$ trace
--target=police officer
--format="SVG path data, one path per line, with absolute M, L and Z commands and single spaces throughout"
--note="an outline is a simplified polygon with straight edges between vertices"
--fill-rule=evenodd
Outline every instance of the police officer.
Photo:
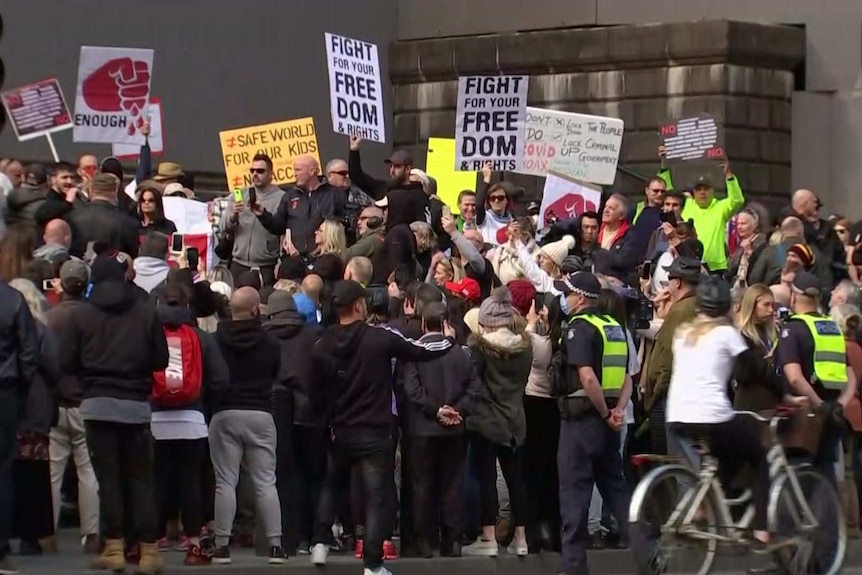
M 569 315 L 567 324 L 563 331 L 560 355 L 554 379 L 562 418 L 558 454 L 558 465 L 562 527 L 562 570 L 565 575 L 583 575 L 589 573 L 586 552 L 589 540 L 586 519 L 594 483 L 616 516 L 623 538 L 627 539 L 627 514 L 631 493 L 624 479 L 620 451 L 620 430 L 624 422 L 624 409 L 630 397 L 632 387 L 631 378 L 627 375 L 628 349 L 625 329 L 611 317 L 601 314 L 595 304 L 602 288 L 596 277 L 589 272 L 577 272 L 564 277 L 553 285 L 564 295 Z
M 828 316 L 820 313 L 821 299 L 821 282 L 817 276 L 808 272 L 798 272 L 794 278 L 791 288 L 791 316 L 783 325 L 776 350 L 777 362 L 794 395 L 808 397 L 812 406 L 816 409 L 824 403 L 838 401 L 843 407 L 856 395 L 857 382 L 847 359 L 844 337 L 837 323 Z M 819 470 L 836 485 L 834 466 L 841 433 L 831 430 L 828 424 L 815 462 Z

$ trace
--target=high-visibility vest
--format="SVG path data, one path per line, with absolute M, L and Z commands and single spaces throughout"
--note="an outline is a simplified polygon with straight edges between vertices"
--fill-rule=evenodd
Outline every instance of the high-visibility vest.
M 582 320 L 594 326 L 602 338 L 603 345 L 602 350 L 601 385 L 605 397 L 619 397 L 625 381 L 628 367 L 628 342 L 625 331 L 617 321 L 609 317 L 596 314 L 577 315 L 570 320 L 570 324 L 576 320 Z M 569 396 L 573 397 L 587 397 L 586 391 L 581 387 Z M 566 337 L 570 337 L 567 332 Z
M 817 316 L 806 314 L 795 314 L 789 319 L 803 322 L 808 327 L 814 342 L 814 357 L 813 365 L 815 378 L 827 389 L 834 390 L 842 390 L 848 382 L 847 372 L 846 345 L 843 335 L 837 323 L 828 316 Z

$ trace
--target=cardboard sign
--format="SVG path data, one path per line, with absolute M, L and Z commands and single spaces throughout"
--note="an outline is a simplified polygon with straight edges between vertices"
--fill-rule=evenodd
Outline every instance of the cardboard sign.
M 250 186 L 252 182 L 250 171 L 254 154 L 263 153 L 270 157 L 273 163 L 273 184 L 285 184 L 294 182 L 293 161 L 299 156 L 310 155 L 320 162 L 314 121 L 312 117 L 223 131 L 219 134 L 228 184 L 231 189 Z
M 76 94 L 73 137 L 74 142 L 101 143 L 123 143 L 138 146 L 144 144 L 144 137 L 138 130 L 144 122 L 148 105 L 154 53 L 152 49 L 93 47 L 81 47 Z
M 160 98 L 155 97 L 151 97 L 149 102 L 148 111 L 145 115 L 150 117 L 150 131 L 149 140 L 151 156 L 156 157 L 163 155 L 164 151 L 163 120 L 162 107 Z M 140 146 L 125 144 L 113 144 L 112 147 L 113 156 L 125 161 L 135 161 L 139 158 Z
M 725 160 L 725 155 L 723 141 L 724 137 L 723 130 L 719 128 L 715 120 L 711 115 L 704 114 L 696 117 L 691 117 L 669 122 L 661 126 L 660 130 L 661 142 L 665 149 L 665 159 L 670 162 L 677 162 L 697 160 Z
M 580 182 L 558 173 L 550 172 L 547 176 L 544 188 L 542 201 L 539 214 L 538 229 L 544 228 L 553 220 L 562 221 L 576 218 L 587 211 L 597 211 L 601 201 L 601 189 L 588 183 Z
M 524 129 L 528 89 L 528 76 L 505 76 L 483 77 L 459 77 L 459 85 L 456 124 L 456 171 L 478 171 L 488 161 L 493 163 L 495 171 L 515 171 L 521 164 L 524 151 Z
M 385 143 L 385 124 L 378 47 L 374 44 L 325 32 L 326 49 L 329 74 L 331 109 L 333 129 L 336 133 L 354 136 L 380 143 Z
M 622 119 L 565 112 L 529 107 L 526 112 L 525 147 L 523 163 L 518 172 L 531 175 L 544 176 L 552 170 L 575 179 L 593 183 L 611 185 L 615 179 L 625 124 Z
M 448 205 L 453 214 L 459 213 L 457 198 L 460 193 L 465 190 L 475 191 L 477 172 L 473 171 L 457 171 L 453 169 L 456 155 L 456 140 L 451 138 L 429 138 L 426 160 L 426 173 L 437 180 L 437 196 Z
M 4 92 L 0 96 L 10 122 L 19 141 L 24 141 L 44 136 L 50 133 L 66 130 L 73 127 L 72 120 L 61 88 L 56 78 L 51 78 L 32 83 Z

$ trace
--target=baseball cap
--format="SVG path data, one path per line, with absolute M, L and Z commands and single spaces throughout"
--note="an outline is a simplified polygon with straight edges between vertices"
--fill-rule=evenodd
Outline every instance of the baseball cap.
M 89 282 L 90 278 L 90 268 L 82 260 L 76 259 L 70 259 L 62 264 L 59 275 L 62 284 L 70 280 L 77 280 L 85 284 Z
M 387 208 L 389 204 L 389 199 L 388 195 L 381 199 L 382 200 L 375 201 L 375 205 L 378 207 L 383 208 Z
M 388 160 L 386 160 L 385 163 L 394 165 L 401 166 L 413 165 L 413 154 L 406 150 L 395 150 Z
M 821 294 L 821 283 L 819 278 L 815 274 L 805 271 L 797 272 L 792 283 L 792 289 L 794 293 L 811 297 L 819 297 Z
M 475 279 L 465 277 L 461 281 L 457 282 L 450 281 L 444 283 L 444 288 L 452 293 L 462 297 L 468 301 L 473 302 L 477 302 L 481 300 L 481 289 L 478 283 Z
M 366 291 L 359 283 L 352 280 L 341 280 L 335 284 L 332 294 L 332 300 L 333 306 L 337 309 L 345 309 L 349 308 L 357 301 L 366 298 Z
M 668 274 L 668 279 L 681 279 L 693 282 L 697 282 L 700 277 L 702 264 L 698 259 L 685 256 L 679 256 L 668 266 L 663 266 L 663 268 Z
M 712 179 L 708 174 L 700 174 L 696 179 L 692 188 L 705 187 L 714 188 L 713 184 Z
M 39 163 L 31 163 L 26 166 L 24 174 L 24 182 L 27 186 L 36 187 L 44 185 L 47 183 L 48 175 L 48 169 L 46 165 Z
M 115 156 L 108 156 L 101 161 L 100 168 L 100 173 L 111 174 L 117 177 L 122 182 L 124 178 L 124 171 L 121 162 Z
M 292 294 L 282 290 L 277 290 L 272 293 L 267 302 L 267 311 L 270 318 L 272 318 L 284 312 L 294 312 L 298 310 Z
M 581 271 L 564 276 L 559 280 L 554 281 L 554 287 L 565 295 L 575 293 L 591 299 L 597 299 L 601 291 L 601 284 L 594 274 L 585 271 Z

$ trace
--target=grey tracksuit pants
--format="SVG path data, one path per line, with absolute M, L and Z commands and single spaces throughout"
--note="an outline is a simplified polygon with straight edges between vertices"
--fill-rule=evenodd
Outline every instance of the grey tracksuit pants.
M 246 467 L 254 486 L 256 506 L 270 546 L 281 545 L 281 509 L 276 488 L 276 428 L 271 414 L 259 411 L 227 410 L 214 415 L 209 426 L 209 442 L 216 483 L 215 504 L 216 546 L 228 545 L 237 508 L 236 491 L 242 464 Z

